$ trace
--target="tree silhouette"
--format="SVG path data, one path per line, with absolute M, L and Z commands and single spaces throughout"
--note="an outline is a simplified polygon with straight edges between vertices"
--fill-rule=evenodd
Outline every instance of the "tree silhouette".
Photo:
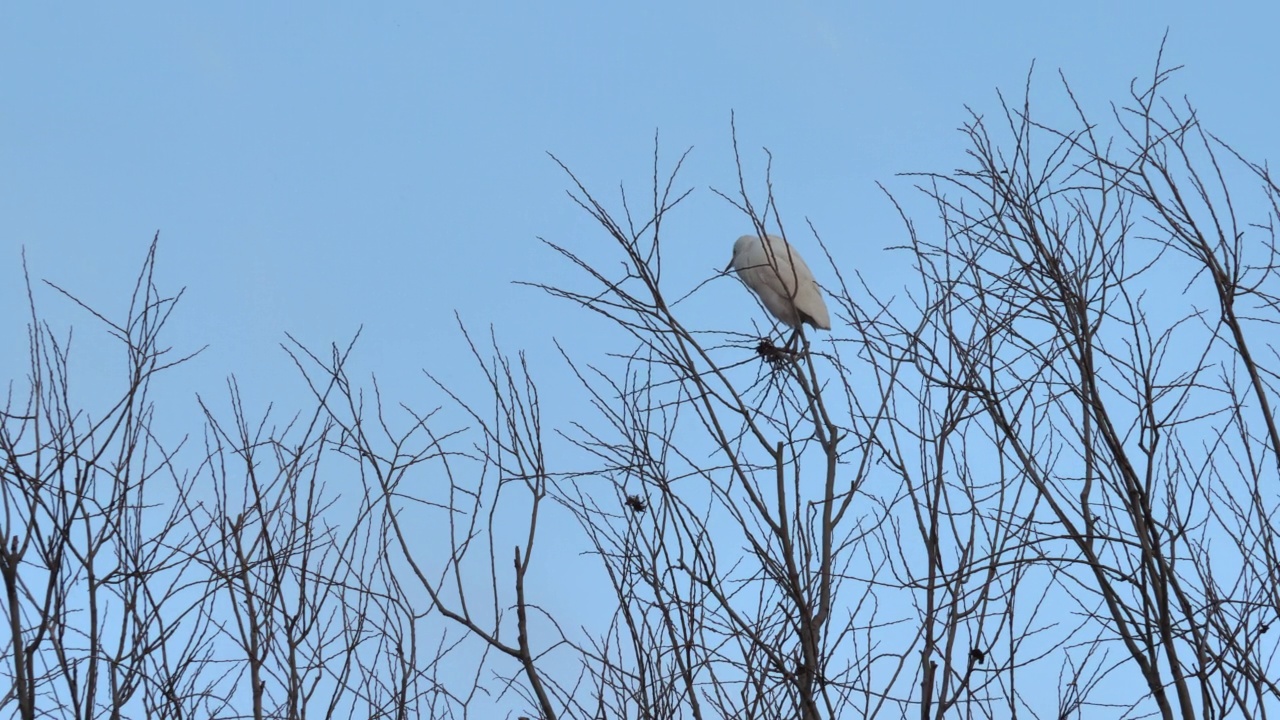
M 895 257 L 909 259 L 914 279 L 893 297 L 880 297 L 855 270 L 807 252 L 832 306 L 834 331 L 786 346 L 789 328 L 750 334 L 696 326 L 683 301 L 708 287 L 673 288 L 664 277 L 664 223 L 691 194 L 679 186 L 684 154 L 665 169 L 655 142 L 652 187 L 638 216 L 625 193 L 615 210 L 565 168 L 573 201 L 597 223 L 613 257 L 594 265 L 565 241 L 546 245 L 580 272 L 573 281 L 530 284 L 617 329 L 594 348 L 557 348 L 589 405 L 563 427 L 544 426 L 545 395 L 532 362 L 461 329 L 482 383 L 477 389 L 432 376 L 442 406 L 425 411 L 349 370 L 357 341 L 319 353 L 290 338 L 285 347 L 314 402 L 285 421 L 250 414 L 233 378 L 225 401 L 201 398 L 202 442 L 173 442 L 157 430 L 152 383 L 187 359 L 161 340 L 175 302 L 157 289 L 154 239 L 124 317 L 114 319 L 52 285 L 117 342 L 127 368 L 113 401 L 100 410 L 77 405 L 69 347 L 31 301 L 27 383 L 10 392 L 0 426 L 0 578 L 3 582 L 5 706 L 15 717 L 488 717 L 501 712 L 539 718 L 1264 717 L 1280 708 L 1276 663 L 1280 593 L 1277 395 L 1276 181 L 1201 125 L 1191 104 L 1165 97 L 1172 70 L 1160 63 L 1104 121 L 1094 122 L 1062 79 L 1076 119 L 1058 127 L 1036 119 L 1029 77 L 1023 100 L 968 117 L 964 168 L 906 176 L 915 190 L 884 192 L 903 220 Z M 763 193 L 751 194 L 735 134 L 737 189 L 718 193 L 755 229 L 826 250 L 817 228 L 785 222 L 766 171 Z M 587 582 L 610 602 L 603 622 L 562 613 L 544 597 L 548 584 Z M 575 541 L 597 574 L 576 577 L 551 549 Z

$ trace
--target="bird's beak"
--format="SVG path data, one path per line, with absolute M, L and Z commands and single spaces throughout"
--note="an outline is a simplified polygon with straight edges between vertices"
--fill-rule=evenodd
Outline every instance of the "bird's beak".
M 729 271 L 733 265 L 733 258 L 731 258 L 729 262 L 722 271 L 722 274 L 730 272 Z

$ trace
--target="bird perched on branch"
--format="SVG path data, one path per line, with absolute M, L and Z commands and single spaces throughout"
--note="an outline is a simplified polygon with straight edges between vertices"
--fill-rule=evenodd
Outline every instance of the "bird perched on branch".
M 831 330 L 828 310 L 818 285 L 806 263 L 784 238 L 766 234 L 763 239 L 757 235 L 744 235 L 735 242 L 731 261 L 725 270 L 734 269 L 740 278 L 760 299 L 767 310 L 776 318 L 798 332 L 803 322 L 823 330 Z

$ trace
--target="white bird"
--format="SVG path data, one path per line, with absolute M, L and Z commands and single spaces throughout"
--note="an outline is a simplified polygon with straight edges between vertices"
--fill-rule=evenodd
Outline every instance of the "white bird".
M 831 330 L 828 310 L 816 280 L 805 262 L 785 239 L 772 235 L 764 235 L 764 242 L 758 235 L 744 235 L 735 242 L 731 261 L 724 271 L 734 268 L 740 278 L 759 298 L 769 312 L 779 320 L 795 330 L 799 330 L 802 322 L 820 329 Z

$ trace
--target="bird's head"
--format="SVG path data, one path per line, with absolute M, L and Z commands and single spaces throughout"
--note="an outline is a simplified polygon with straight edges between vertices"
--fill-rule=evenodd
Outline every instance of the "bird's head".
M 760 243 L 760 239 L 756 236 L 752 235 L 744 235 L 737 239 L 733 247 L 732 256 L 729 262 L 724 269 L 726 273 L 731 269 L 743 267 L 741 260 L 751 247 Z

